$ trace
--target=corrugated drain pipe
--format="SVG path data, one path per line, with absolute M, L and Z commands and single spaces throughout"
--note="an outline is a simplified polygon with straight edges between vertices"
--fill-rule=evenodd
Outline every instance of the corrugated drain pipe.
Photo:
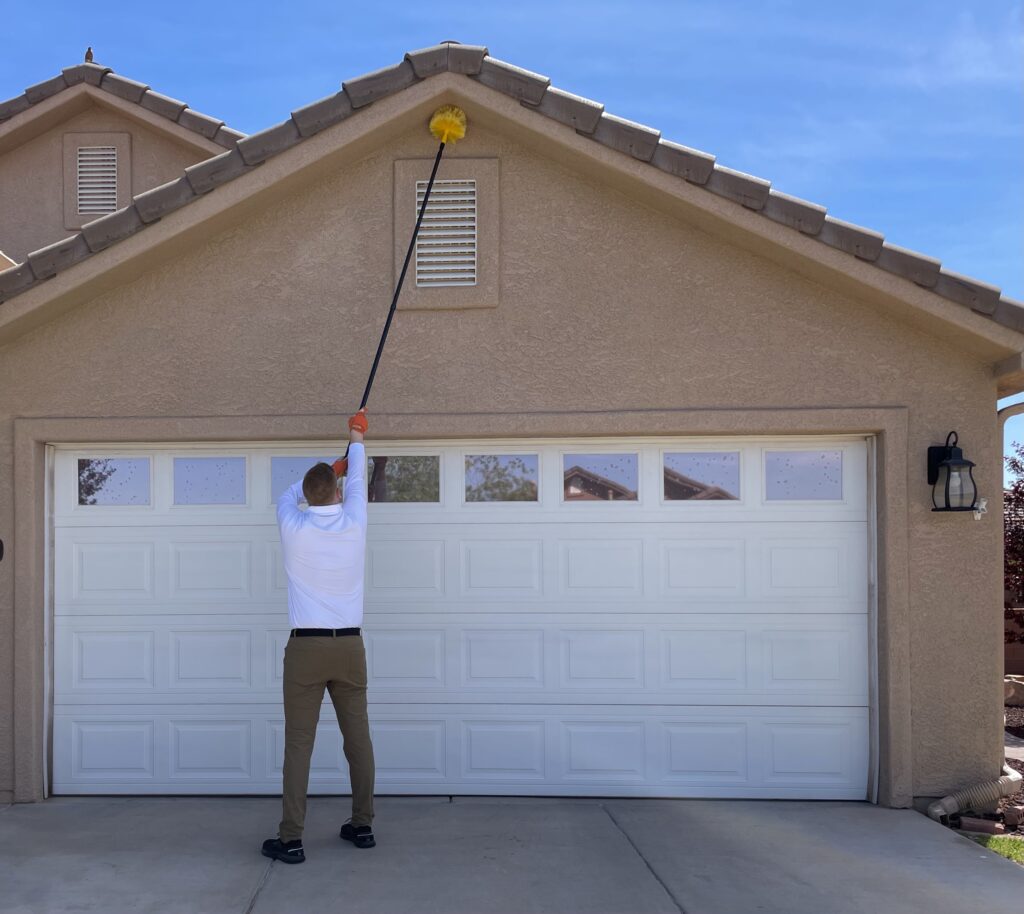
M 1011 796 L 1019 790 L 1022 782 L 1022 775 L 1004 762 L 1003 769 L 1003 776 L 997 779 L 981 782 L 953 793 L 929 804 L 927 813 L 933 820 L 942 821 L 951 815 L 970 809 L 981 813 L 986 806 L 990 806 L 1003 797 Z
M 1000 799 L 1015 794 L 1020 788 L 1023 779 L 1021 774 L 1004 762 L 1002 776 L 997 779 L 981 782 L 934 801 L 927 808 L 928 816 L 937 821 L 942 821 L 952 815 L 968 809 L 980 812 Z M 1018 403 L 1004 408 L 997 413 L 1001 431 L 1007 419 L 1024 412 L 1024 403 Z

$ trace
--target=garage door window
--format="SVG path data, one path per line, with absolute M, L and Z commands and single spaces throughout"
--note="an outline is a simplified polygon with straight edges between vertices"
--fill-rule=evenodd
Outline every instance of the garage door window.
M 568 453 L 563 455 L 563 500 L 569 502 L 636 501 L 638 488 L 638 454 L 620 453 Z
M 734 501 L 740 499 L 740 452 L 710 452 L 673 452 L 664 454 L 663 473 L 664 499 L 668 501 Z
M 370 502 L 381 503 L 440 503 L 440 457 L 432 455 L 410 455 L 390 456 L 378 455 L 368 459 L 368 497 Z
M 277 499 L 293 484 L 301 480 L 307 471 L 316 464 L 322 462 L 331 463 L 337 458 L 329 456 L 273 456 L 271 460 L 271 501 L 276 504 Z
M 149 458 L 112 458 L 91 457 L 78 459 L 78 506 L 148 506 L 151 502 L 151 474 Z
M 843 497 L 843 478 L 842 451 L 838 450 L 822 451 L 768 451 L 765 456 L 765 474 L 766 498 L 770 501 L 841 501 Z
M 479 455 L 465 455 L 465 502 L 538 502 L 539 457 L 535 454 L 483 454 Z
M 246 469 L 244 457 L 208 457 L 188 458 L 174 457 L 174 505 L 244 505 L 246 501 Z

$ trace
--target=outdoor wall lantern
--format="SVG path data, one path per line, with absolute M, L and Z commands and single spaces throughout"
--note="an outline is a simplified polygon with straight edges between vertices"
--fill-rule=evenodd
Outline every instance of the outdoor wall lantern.
M 958 442 L 958 434 L 953 430 L 948 435 L 944 446 L 933 446 L 928 448 L 928 481 L 932 486 L 933 511 L 942 512 L 965 511 L 978 511 L 977 487 L 972 474 L 974 463 L 964 458 L 962 449 L 956 446 Z

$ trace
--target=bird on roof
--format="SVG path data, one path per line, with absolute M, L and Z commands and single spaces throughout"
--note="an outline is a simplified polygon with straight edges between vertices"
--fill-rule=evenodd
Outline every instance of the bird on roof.
M 88 63 L 92 63 L 94 59 L 93 50 L 90 45 L 86 50 L 84 57 L 84 61 Z

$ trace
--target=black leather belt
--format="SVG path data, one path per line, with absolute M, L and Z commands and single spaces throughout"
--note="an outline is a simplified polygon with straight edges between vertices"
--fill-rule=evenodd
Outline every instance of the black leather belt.
M 360 636 L 360 628 L 354 628 L 330 629 L 304 628 L 296 628 L 291 630 L 291 637 L 333 637 L 356 636 Z

